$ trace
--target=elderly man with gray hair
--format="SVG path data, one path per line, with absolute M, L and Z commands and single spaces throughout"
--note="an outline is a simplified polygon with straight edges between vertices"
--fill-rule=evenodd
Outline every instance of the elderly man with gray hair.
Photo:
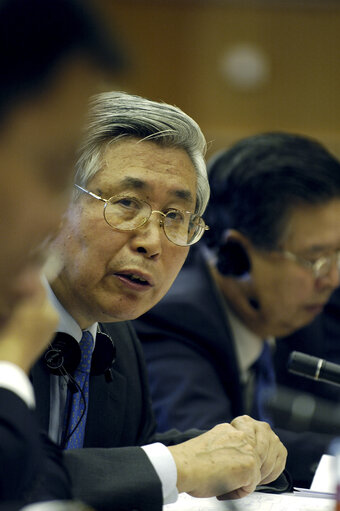
M 268 425 L 245 416 L 217 426 L 207 432 L 193 430 L 182 433 L 173 430 L 156 436 L 142 351 L 129 320 L 135 319 L 155 305 L 168 291 L 185 260 L 190 246 L 199 240 L 207 228 L 202 217 L 210 193 L 204 160 L 206 143 L 198 124 L 176 107 L 123 93 L 112 92 L 99 95 L 93 99 L 88 126 L 77 167 L 75 192 L 52 246 L 63 255 L 61 272 L 51 285 L 51 299 L 60 313 L 61 320 L 55 340 L 32 372 L 40 421 L 49 431 L 49 435 L 65 449 L 65 459 L 71 475 L 75 495 L 99 510 L 125 509 L 160 510 L 163 504 L 175 501 L 180 491 L 199 497 L 239 498 L 252 492 L 259 483 L 265 484 L 277 478 L 285 468 L 286 450 Z

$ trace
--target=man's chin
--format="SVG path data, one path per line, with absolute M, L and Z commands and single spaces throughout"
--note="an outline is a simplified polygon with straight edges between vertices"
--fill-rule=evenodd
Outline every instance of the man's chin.
M 311 324 L 322 311 L 324 307 L 322 307 L 317 310 L 308 310 L 303 316 L 300 321 L 295 321 L 297 322 L 293 325 L 288 326 L 285 333 L 281 334 L 280 337 L 284 337 L 290 335 L 299 330 Z
M 106 313 L 102 314 L 98 321 L 102 323 L 118 322 L 125 321 L 132 321 L 137 319 L 152 308 L 148 308 L 142 307 L 144 308 L 132 309 L 125 308 L 122 312 L 112 311 L 106 311 Z
M 305 313 L 303 320 L 302 317 L 299 321 L 291 322 L 282 322 L 279 324 L 274 325 L 269 329 L 270 333 L 268 331 L 266 337 L 271 337 L 280 338 L 290 336 L 290 335 L 311 323 L 314 319 L 314 316 L 308 315 L 308 317 Z

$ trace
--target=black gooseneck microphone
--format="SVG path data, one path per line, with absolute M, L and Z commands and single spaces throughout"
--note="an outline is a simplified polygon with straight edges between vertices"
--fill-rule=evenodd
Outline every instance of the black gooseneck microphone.
M 338 364 L 327 361 L 321 358 L 315 357 L 301 352 L 293 351 L 289 357 L 288 366 L 288 371 L 298 375 L 313 379 L 319 381 L 337 385 L 340 385 L 340 365 Z

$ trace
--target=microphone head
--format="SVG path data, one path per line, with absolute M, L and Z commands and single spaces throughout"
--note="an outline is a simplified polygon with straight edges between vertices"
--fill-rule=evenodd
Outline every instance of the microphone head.
M 293 373 L 316 380 L 336 385 L 340 385 L 340 365 L 317 357 L 312 356 L 299 352 L 295 351 L 291 353 L 288 364 L 288 370 Z
M 301 352 L 293 351 L 290 355 L 287 367 L 289 372 L 296 374 L 314 379 L 318 377 L 318 370 L 320 370 L 320 365 L 322 364 L 323 360 L 319 358 L 302 353 Z
M 27 505 L 20 509 L 20 511 L 96 511 L 91 507 L 86 504 L 80 501 L 72 500 L 73 501 L 67 500 L 55 500 L 49 501 L 39 502 Z

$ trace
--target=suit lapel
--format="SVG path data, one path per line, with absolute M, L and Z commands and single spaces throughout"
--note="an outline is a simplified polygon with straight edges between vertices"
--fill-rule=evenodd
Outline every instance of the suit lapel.
M 84 447 L 108 447 L 119 446 L 122 438 L 124 423 L 121 418 L 125 416 L 125 412 L 127 404 L 127 391 L 126 378 L 115 369 L 115 362 L 112 367 L 112 381 L 107 382 L 104 375 L 90 376 L 89 405 L 85 434 Z M 101 324 L 101 330 L 106 333 L 104 329 Z M 97 434 L 100 430 L 100 435 Z

